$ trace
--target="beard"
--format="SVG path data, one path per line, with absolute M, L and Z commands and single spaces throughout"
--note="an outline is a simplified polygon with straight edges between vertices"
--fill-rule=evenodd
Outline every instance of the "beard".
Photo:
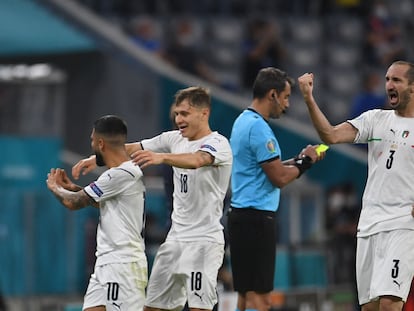
M 410 101 L 410 95 L 408 90 L 405 90 L 401 93 L 398 105 L 393 109 L 397 110 L 401 110 L 405 109 Z
M 103 158 L 102 154 L 96 151 L 95 150 L 96 162 L 97 166 L 101 166 L 100 167 L 107 165 L 106 164 Z
M 405 90 L 399 93 L 398 98 L 398 102 L 391 104 L 391 102 L 388 104 L 391 109 L 397 111 L 401 111 L 405 110 L 410 101 L 410 97 L 409 90 Z

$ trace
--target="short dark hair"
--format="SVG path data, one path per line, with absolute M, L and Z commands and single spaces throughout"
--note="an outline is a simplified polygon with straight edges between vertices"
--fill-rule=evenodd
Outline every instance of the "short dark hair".
M 119 117 L 114 115 L 106 115 L 101 117 L 94 122 L 94 129 L 96 133 L 105 137 L 109 139 L 109 141 L 115 144 L 124 144 L 126 140 L 127 136 L 127 125 L 125 121 Z
M 208 107 L 206 108 L 211 108 L 211 99 L 210 94 L 208 89 L 198 86 L 193 86 L 183 89 L 179 90 L 175 95 L 175 100 L 174 105 L 176 106 L 186 99 L 188 99 L 190 105 L 199 108 Z
M 274 89 L 279 93 L 283 91 L 286 86 L 287 81 L 293 88 L 294 84 L 294 80 L 287 75 L 287 73 L 279 69 L 272 67 L 268 67 L 260 70 L 255 79 L 253 86 L 253 98 L 262 98 L 266 95 L 269 90 Z

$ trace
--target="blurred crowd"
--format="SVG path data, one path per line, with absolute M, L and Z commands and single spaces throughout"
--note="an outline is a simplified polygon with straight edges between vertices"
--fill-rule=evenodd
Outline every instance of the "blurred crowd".
M 383 73 L 385 68 L 395 59 L 411 59 L 413 50 L 407 37 L 414 26 L 410 16 L 414 6 L 410 0 L 325 0 L 311 1 L 295 0 L 289 1 L 251 0 L 201 1 L 177 0 L 173 1 L 157 0 L 145 1 L 117 0 L 77 0 L 121 28 L 137 44 L 172 65 L 185 72 L 199 77 L 224 89 L 243 94 L 248 94 L 253 78 L 260 67 L 273 66 L 282 68 L 295 78 L 304 72 L 312 71 L 317 74 L 317 86 L 325 91 L 320 93 L 322 107 L 334 99 L 338 103 L 334 109 L 326 108 L 327 114 L 334 122 L 355 113 L 354 108 L 361 112 L 361 102 L 359 108 L 352 107 L 354 98 L 367 91 L 370 77 Z M 292 107 L 292 116 L 299 119 L 307 118 L 306 113 L 299 107 Z M 384 88 L 377 85 L 375 92 L 382 93 Z M 368 108 L 379 104 L 377 100 L 368 104 Z

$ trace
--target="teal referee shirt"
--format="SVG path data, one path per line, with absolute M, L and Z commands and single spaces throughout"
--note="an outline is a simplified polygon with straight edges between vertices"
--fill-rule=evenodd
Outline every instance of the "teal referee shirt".
M 251 208 L 268 211 L 275 211 L 278 209 L 280 197 L 280 189 L 274 186 L 267 177 L 260 164 L 277 158 L 281 158 L 281 151 L 277 140 L 267 121 L 262 116 L 252 109 L 248 108 L 240 114 L 234 123 L 230 139 L 230 143 L 233 154 L 233 160 L 231 180 L 232 191 L 231 206 L 234 208 Z

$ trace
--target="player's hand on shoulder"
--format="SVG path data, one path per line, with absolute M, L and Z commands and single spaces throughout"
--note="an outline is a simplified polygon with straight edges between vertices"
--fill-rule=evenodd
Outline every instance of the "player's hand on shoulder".
M 79 179 L 80 175 L 85 175 L 92 171 L 97 167 L 96 162 L 96 158 L 94 154 L 89 157 L 81 160 L 76 163 L 72 168 L 72 175 L 75 180 Z
M 156 153 L 149 150 L 138 150 L 131 154 L 131 156 L 132 162 L 139 166 L 142 169 L 148 166 L 162 164 L 163 160 L 162 153 Z

